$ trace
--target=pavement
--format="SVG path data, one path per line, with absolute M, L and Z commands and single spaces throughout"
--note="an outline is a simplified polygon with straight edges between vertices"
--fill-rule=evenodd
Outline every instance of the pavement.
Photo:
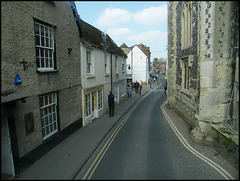
M 114 112 L 114 117 L 109 117 L 108 111 L 100 117 L 96 119 L 91 123 L 86 126 L 76 130 L 69 136 L 60 142 L 59 142 L 52 148 L 47 153 L 43 154 L 36 160 L 32 163 L 27 165 L 22 165 L 23 170 L 19 171 L 18 175 L 11 179 L 70 179 L 74 178 L 75 174 L 82 169 L 84 165 L 90 157 L 101 142 L 103 138 L 107 135 L 109 131 L 127 110 L 142 97 L 150 91 L 159 86 L 156 81 L 150 88 L 150 85 L 143 85 L 141 96 L 133 91 L 131 98 L 126 97 L 123 101 L 116 106 Z M 38 152 L 35 150 L 35 155 L 31 157 L 37 156 Z
M 135 103 L 142 97 L 149 92 L 154 91 L 154 89 L 160 86 L 158 83 L 153 83 L 151 89 L 149 85 L 143 85 L 142 93 L 141 96 L 133 91 L 131 98 L 126 97 L 123 101 L 116 106 L 114 112 L 114 117 L 109 117 L 108 111 L 100 117 L 96 119 L 91 123 L 84 127 L 78 128 L 78 126 L 70 130 L 72 134 L 65 136 L 62 138 L 56 138 L 57 141 L 51 142 L 49 143 L 47 152 L 34 151 L 34 155 L 28 157 L 35 157 L 34 162 L 22 165 L 22 169 L 18 175 L 9 179 L 23 180 L 30 179 L 73 179 L 76 175 L 84 166 L 105 137 L 114 126 L 134 103 Z M 167 113 L 180 132 L 188 142 L 194 149 L 198 150 L 209 158 L 217 163 L 227 170 L 234 178 L 239 178 L 238 170 L 231 166 L 221 155 L 217 154 L 214 148 L 202 146 L 195 144 L 189 135 L 189 128 L 185 121 L 172 109 L 165 106 Z

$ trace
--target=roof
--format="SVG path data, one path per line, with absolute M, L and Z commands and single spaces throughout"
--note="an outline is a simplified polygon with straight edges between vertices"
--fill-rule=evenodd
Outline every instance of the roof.
M 148 47 L 145 45 L 143 45 L 142 43 L 139 45 L 137 45 L 147 57 L 149 57 L 151 53 L 150 51 L 150 47 Z
M 120 46 L 123 51 L 127 54 L 136 46 L 138 46 L 141 51 L 148 57 L 150 56 L 151 52 L 150 51 L 150 47 L 146 47 L 148 46 L 144 45 L 141 43 L 139 45 L 135 45 L 131 47 L 129 47 L 124 43 Z
M 83 31 L 83 35 L 81 39 L 81 42 L 85 44 L 85 46 L 98 48 L 99 49 L 105 50 L 113 54 L 120 55 L 118 56 L 123 56 L 127 57 L 127 56 L 121 48 L 117 46 L 113 40 L 112 40 L 108 34 L 104 34 L 104 33 L 93 26 L 80 19 L 80 23 L 82 31 Z

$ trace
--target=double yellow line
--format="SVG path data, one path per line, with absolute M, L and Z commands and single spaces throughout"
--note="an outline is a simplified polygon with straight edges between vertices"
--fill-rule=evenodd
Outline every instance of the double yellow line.
M 195 150 L 195 149 L 191 147 L 178 130 L 173 123 L 166 112 L 164 108 L 164 107 L 167 102 L 165 101 L 160 107 L 160 108 L 162 111 L 169 124 L 173 130 L 176 135 L 184 146 L 186 148 L 195 155 L 201 159 L 205 162 L 207 163 L 220 173 L 224 178 L 228 180 L 231 179 L 233 180 L 234 178 L 226 171 L 220 166 L 200 153 Z
M 89 168 L 85 174 L 83 178 L 83 180 L 90 180 L 97 167 L 105 154 L 109 147 L 112 143 L 115 138 L 121 129 L 132 113 L 136 108 L 143 100 L 149 93 L 147 93 L 130 109 L 124 117 L 119 120 L 120 122 L 120 123 L 112 134 L 111 136 L 105 144 L 97 156 L 94 161 Z

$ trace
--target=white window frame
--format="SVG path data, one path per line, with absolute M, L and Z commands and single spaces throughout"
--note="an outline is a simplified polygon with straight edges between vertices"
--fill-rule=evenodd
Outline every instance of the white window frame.
M 89 93 L 85 95 L 85 113 L 87 119 L 89 117 L 92 116 L 92 93 Z M 89 100 L 88 98 L 89 96 Z
M 58 132 L 57 109 L 57 93 L 54 93 L 46 95 L 40 97 L 39 99 L 40 103 L 40 113 L 42 128 L 42 132 L 43 140 L 45 140 L 57 132 Z
M 103 108 L 103 90 L 101 89 L 102 90 L 98 90 L 98 110 L 102 110 Z
M 109 74 L 108 62 L 108 58 L 107 54 L 104 54 L 104 64 L 105 68 L 104 66 L 105 70 L 105 74 Z
M 93 66 L 92 55 L 92 51 L 90 50 L 86 50 L 86 69 L 87 73 L 86 71 L 87 75 L 93 75 Z
M 55 50 L 54 43 L 54 28 L 49 26 L 47 26 L 37 22 L 35 22 L 35 37 L 36 43 L 35 41 L 36 50 L 37 68 L 38 71 L 42 72 L 49 71 L 53 71 L 55 68 L 54 61 L 54 54 Z

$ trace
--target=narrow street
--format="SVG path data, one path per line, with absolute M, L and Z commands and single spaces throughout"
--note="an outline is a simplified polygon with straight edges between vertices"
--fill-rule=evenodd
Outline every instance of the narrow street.
M 149 93 L 134 110 L 125 115 L 126 119 L 122 121 L 120 129 L 116 128 L 117 131 L 108 135 L 115 134 L 113 138 L 108 138 L 109 142 L 104 142 L 99 148 L 86 165 L 82 172 L 76 179 L 84 178 L 85 179 L 225 179 L 222 174 L 207 163 L 185 148 L 173 131 L 160 108 L 166 99 L 163 89 L 163 83 L 158 88 Z M 103 149 L 104 143 L 107 148 Z

